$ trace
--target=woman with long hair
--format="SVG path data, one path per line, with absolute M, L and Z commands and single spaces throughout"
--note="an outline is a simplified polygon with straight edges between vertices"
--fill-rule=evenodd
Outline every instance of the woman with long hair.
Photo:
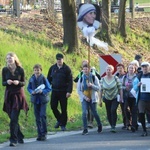
M 10 119 L 10 146 L 16 146 L 17 143 L 24 143 L 23 139 L 24 137 L 24 136 L 21 131 L 18 122 L 18 120 L 20 112 L 21 109 L 25 110 L 26 114 L 28 110 L 29 109 L 27 104 L 25 96 L 23 87 L 25 84 L 25 76 L 23 68 L 22 69 L 21 64 L 16 54 L 12 52 L 9 52 L 6 56 L 6 65 L 2 70 L 2 85 L 5 86 L 6 86 L 4 98 L 4 102 L 3 111 L 5 111 L 8 115 Z

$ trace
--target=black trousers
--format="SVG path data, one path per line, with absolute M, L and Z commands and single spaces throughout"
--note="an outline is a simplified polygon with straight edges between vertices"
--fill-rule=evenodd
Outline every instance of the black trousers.
M 66 91 L 52 91 L 51 98 L 51 103 L 50 101 L 51 107 L 51 108 L 55 117 L 60 124 L 60 125 L 65 126 L 66 126 L 67 122 L 67 104 Z M 60 106 L 61 110 L 58 110 L 58 103 L 60 103 Z
M 20 110 L 16 110 L 14 108 L 11 112 L 9 118 L 10 116 L 10 142 L 15 143 L 16 143 L 24 138 L 24 136 L 21 131 L 20 128 L 19 123 L 18 125 L 18 120 L 20 112 Z
M 117 118 L 117 110 L 119 103 L 118 103 L 116 98 L 112 100 L 109 100 L 105 99 L 105 105 L 107 114 L 107 118 L 109 122 L 109 124 L 112 126 L 110 127 L 115 127 L 116 126 Z

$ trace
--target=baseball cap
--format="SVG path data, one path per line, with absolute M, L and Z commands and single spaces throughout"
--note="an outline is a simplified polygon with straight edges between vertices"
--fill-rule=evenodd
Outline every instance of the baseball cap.
M 56 54 L 56 58 L 57 60 L 62 59 L 64 58 L 62 54 L 61 53 L 57 53 L 59 54 Z
M 142 62 L 141 66 L 150 66 L 150 64 L 147 62 Z

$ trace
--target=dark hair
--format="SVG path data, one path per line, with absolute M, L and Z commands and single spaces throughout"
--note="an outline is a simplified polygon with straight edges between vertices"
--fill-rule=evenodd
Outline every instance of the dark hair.
M 35 69 L 40 69 L 42 72 L 42 66 L 39 64 L 35 64 L 33 68 L 33 69 L 37 68 Z
M 142 56 L 138 54 L 136 55 L 135 56 L 135 60 L 139 61 L 140 58 L 141 60 Z
M 118 64 L 117 64 L 116 68 L 122 66 L 124 70 L 125 68 L 126 67 L 122 64 L 120 63 Z

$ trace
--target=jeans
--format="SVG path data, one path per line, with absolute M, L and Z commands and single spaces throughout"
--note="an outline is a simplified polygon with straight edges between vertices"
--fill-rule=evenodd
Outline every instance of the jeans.
M 20 112 L 20 110 L 12 110 L 9 117 L 10 117 L 10 142 L 12 143 L 16 143 L 24 138 L 24 136 L 21 131 L 20 128 L 19 123 L 18 125 L 18 120 Z
M 105 105 L 107 113 L 107 118 L 109 122 L 109 125 L 110 123 L 111 127 L 115 127 L 116 126 L 117 118 L 117 110 L 119 103 L 118 104 L 117 99 L 109 100 L 105 99 Z
M 36 104 L 35 102 L 34 107 L 34 114 L 35 116 L 37 129 L 38 137 L 45 136 L 47 133 L 47 128 L 46 113 L 46 108 L 47 104 Z
M 93 116 L 94 116 L 98 126 L 102 125 L 101 124 L 101 121 L 99 116 L 97 112 L 97 103 L 92 103 L 92 101 L 88 102 L 85 100 L 83 100 L 82 105 L 82 117 L 83 125 L 84 129 L 87 129 L 87 111 L 89 106 L 93 114 Z
M 66 126 L 67 122 L 67 103 L 66 92 L 64 91 L 52 91 L 51 97 L 51 101 L 50 105 L 51 103 L 51 108 L 55 117 L 60 124 L 62 126 Z M 58 101 L 60 104 L 61 111 L 58 110 Z

